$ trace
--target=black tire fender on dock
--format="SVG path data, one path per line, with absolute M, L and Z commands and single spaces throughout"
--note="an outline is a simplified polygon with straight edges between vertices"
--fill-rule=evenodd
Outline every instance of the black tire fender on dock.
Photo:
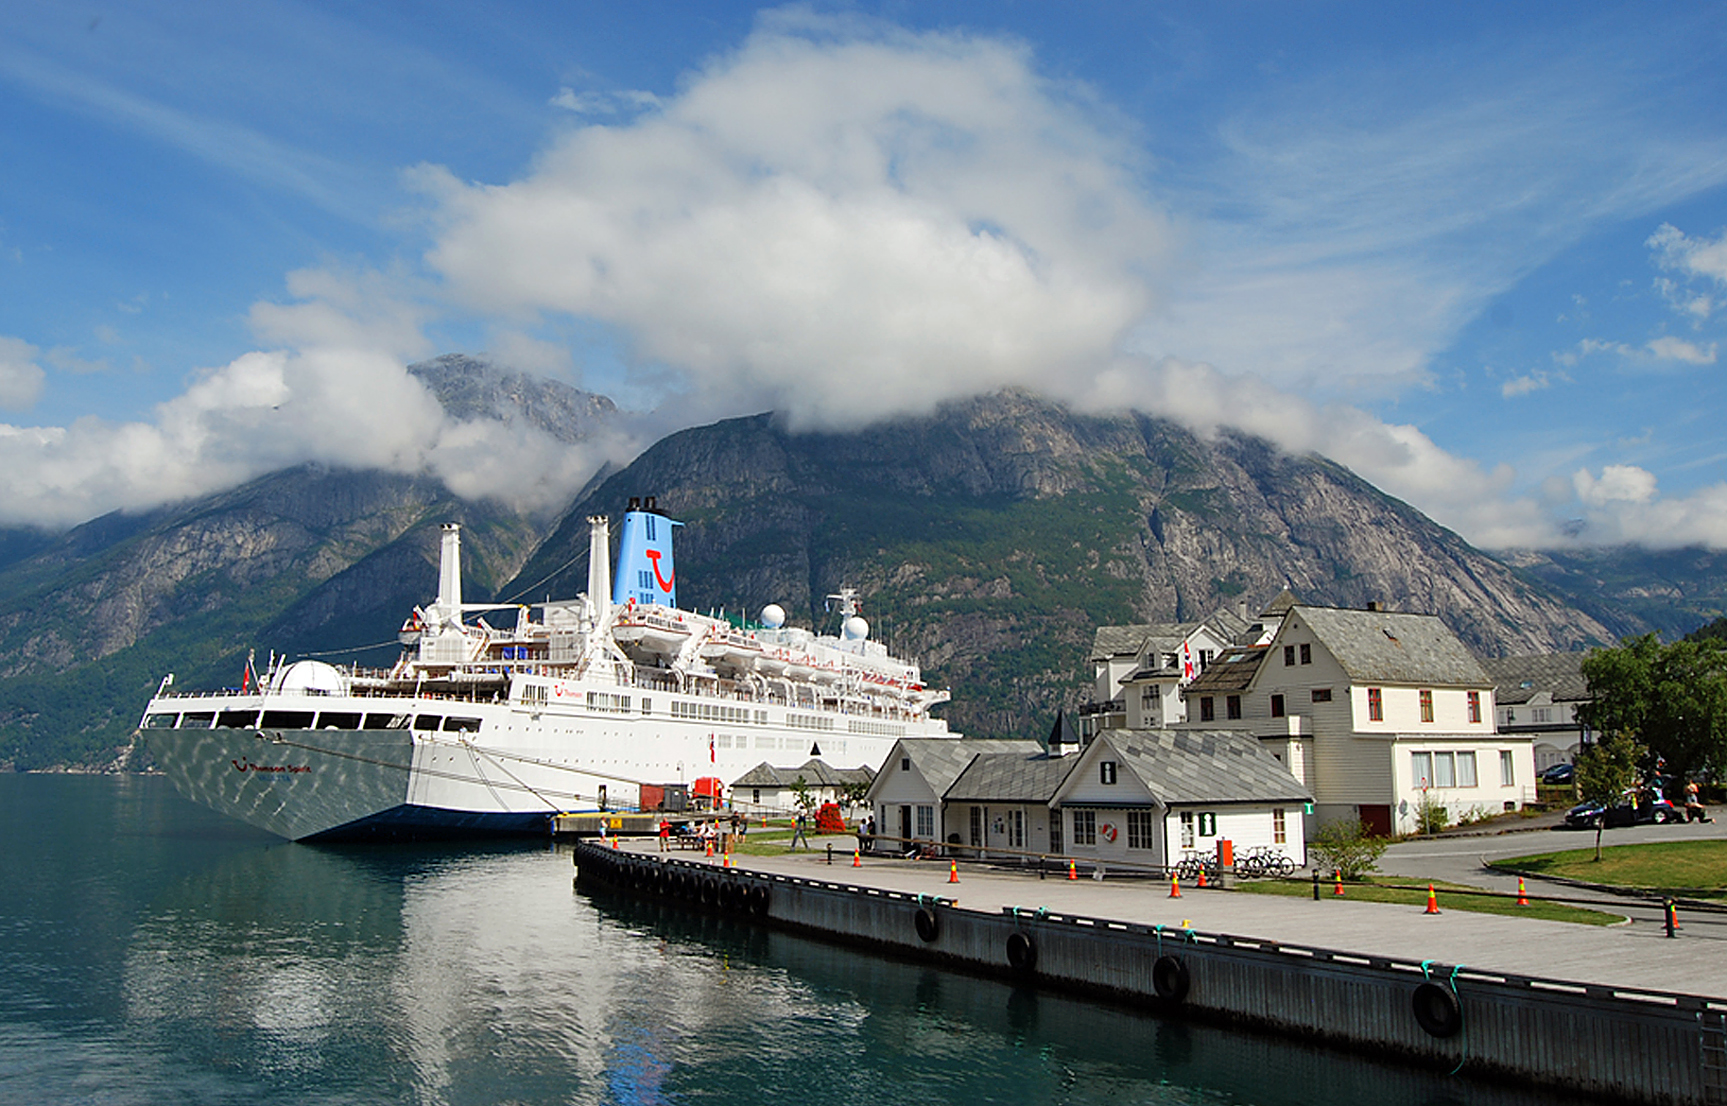
M 1154 963 L 1152 969 L 1152 983 L 1155 992 L 1160 999 L 1170 1002 L 1179 1002 L 1185 999 L 1190 987 L 1190 976 L 1185 963 L 1180 959 L 1171 955 L 1162 955 Z
M 718 896 L 718 882 L 711 878 L 707 878 L 701 881 L 700 899 L 703 904 L 711 906 L 717 902 Z
M 1446 986 L 1429 981 L 1416 986 L 1412 999 L 1414 1015 L 1419 1025 L 1430 1035 L 1437 1038 L 1448 1038 L 1457 1034 L 1462 1029 L 1462 1013 L 1460 1003 L 1455 993 Z
M 1036 969 L 1037 951 L 1036 944 L 1028 933 L 1017 931 L 1008 936 L 1006 943 L 1006 952 L 1008 963 L 1016 972 L 1029 973 Z
M 933 943 L 939 935 L 939 920 L 936 914 L 927 908 L 919 907 L 914 914 L 914 925 L 919 938 L 926 943 Z
M 756 886 L 750 893 L 750 908 L 757 917 L 767 916 L 770 898 L 770 892 L 766 886 Z

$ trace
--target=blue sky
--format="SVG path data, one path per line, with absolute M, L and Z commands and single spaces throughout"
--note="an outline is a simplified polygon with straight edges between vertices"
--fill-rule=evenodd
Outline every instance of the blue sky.
M 773 407 L 799 426 L 849 428 L 1003 385 L 1028 386 L 1088 410 L 1146 409 L 1207 431 L 1234 426 L 1336 459 L 1489 548 L 1583 541 L 1727 545 L 1722 345 L 1727 344 L 1727 13 L 1717 5 L 1079 4 L 371 4 L 93 4 L 12 1 L 0 21 L 0 522 L 55 525 L 204 492 L 301 460 L 434 471 L 458 491 L 553 505 L 599 464 L 680 425 Z M 449 420 L 402 369 L 412 359 L 473 350 L 613 396 L 639 415 L 587 450 Z

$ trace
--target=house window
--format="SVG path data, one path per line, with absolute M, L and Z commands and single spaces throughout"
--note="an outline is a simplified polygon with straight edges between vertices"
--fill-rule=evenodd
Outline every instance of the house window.
M 1059 812 L 1050 818 L 1049 825 L 1049 851 L 1053 854 L 1060 854 L 1064 851 L 1062 839 L 1062 825 Z
M 1127 848 L 1132 849 L 1153 849 L 1153 837 L 1154 815 L 1152 811 L 1138 810 L 1129 810 L 1127 814 Z
M 1514 786 L 1514 758 L 1511 750 L 1501 750 L 1499 755 L 1502 786 Z
M 1273 694 L 1270 700 L 1270 713 L 1272 718 L 1280 718 L 1285 717 L 1286 713 L 1285 706 L 1285 700 L 1283 694 Z
M 1434 778 L 1433 783 L 1435 787 L 1448 788 L 1456 786 L 1455 758 L 1453 754 L 1449 752 L 1433 753 Z
M 1161 700 L 1161 690 L 1159 685 L 1153 684 L 1145 688 L 1143 694 L 1143 702 L 1147 705 L 1155 704 Z
M 1073 843 L 1077 846 L 1096 846 L 1096 811 L 1082 810 L 1075 810 L 1073 814 Z
M 1412 757 L 1412 777 L 1416 788 L 1425 789 L 1433 786 L 1432 754 L 1425 752 L 1413 752 Z
M 1198 651 L 1200 665 L 1202 669 L 1209 666 L 1213 656 L 1213 651 L 1203 649 Z
M 1382 722 L 1384 718 L 1382 688 L 1368 688 L 1367 692 L 1369 721 Z
M 1195 824 L 1193 812 L 1183 811 L 1180 815 L 1180 846 L 1185 849 L 1189 849 L 1195 846 Z
M 1473 723 L 1478 723 L 1482 720 L 1480 691 L 1469 691 L 1467 696 L 1468 702 L 1468 722 Z
M 1207 696 L 1200 699 L 1200 720 L 1208 722 L 1215 720 L 1215 709 L 1214 698 Z
M 1280 808 L 1272 811 L 1273 839 L 1273 844 L 1286 844 L 1287 840 L 1286 829 L 1285 811 Z
M 759 805 L 761 802 L 761 792 L 759 788 L 752 789 L 752 803 Z
M 1234 720 L 1238 720 L 1242 718 L 1242 709 L 1241 696 L 1237 695 L 1231 695 L 1226 698 L 1226 718 Z
M 1283 652 L 1285 666 L 1294 666 L 1295 662 L 1295 645 L 1285 645 Z
M 1551 720 L 1551 708 L 1532 708 L 1533 716 L 1531 721 L 1535 724 L 1548 724 Z
M 1311 691 L 1311 700 L 1315 703 L 1323 703 L 1332 701 L 1332 696 L 1331 689 L 1327 688 L 1316 688 Z
M 916 808 L 916 831 L 915 836 L 926 839 L 933 839 L 935 834 L 934 807 L 929 805 L 921 805 Z
M 1457 756 L 1457 787 L 1473 788 L 1477 786 L 1476 757 L 1475 752 L 1459 752 Z
M 1434 721 L 1433 692 L 1429 689 L 1423 689 L 1419 691 L 1420 707 L 1420 720 L 1425 723 L 1430 723 Z
M 1112 785 L 1116 783 L 1117 773 L 1117 763 L 1113 761 L 1101 761 L 1099 765 L 1100 773 L 1100 783 L 1104 785 Z
M 1198 834 L 1203 837 L 1213 837 L 1217 835 L 1216 813 L 1210 812 L 1200 812 L 1198 816 Z
M 1008 847 L 1018 849 L 1023 849 L 1025 845 L 1025 823 L 1023 810 L 1017 809 L 1008 810 L 1007 817 Z
M 909 757 L 903 757 L 900 763 L 902 771 L 911 771 L 911 762 Z
M 1302 643 L 1300 646 L 1300 663 L 1303 665 L 1308 665 L 1312 663 L 1312 652 L 1310 643 Z
M 972 846 L 980 846 L 984 844 L 983 835 L 983 808 L 971 805 L 969 815 L 969 841 Z

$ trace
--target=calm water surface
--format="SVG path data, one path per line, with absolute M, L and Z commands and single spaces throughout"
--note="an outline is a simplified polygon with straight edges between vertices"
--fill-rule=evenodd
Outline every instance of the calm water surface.
M 1414 1103 L 1551 1104 L 1554 1100 L 1362 1061 L 1257 1037 L 1170 1022 L 574 890 L 569 855 L 541 847 L 315 847 L 282 843 L 184 802 L 160 778 L 0 776 L 0 1101 L 90 1103 L 705 1103 L 746 1106 L 876 1103 L 1320 1103 L 1350 1106 Z

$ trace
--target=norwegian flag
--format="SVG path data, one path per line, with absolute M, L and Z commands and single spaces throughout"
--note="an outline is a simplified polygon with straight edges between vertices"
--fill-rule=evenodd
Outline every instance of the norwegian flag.
M 1183 682 L 1191 681 L 1197 675 L 1194 661 L 1189 643 L 1184 641 L 1182 647 Z
M 710 733 L 710 763 L 717 763 L 717 757 L 714 733 Z

